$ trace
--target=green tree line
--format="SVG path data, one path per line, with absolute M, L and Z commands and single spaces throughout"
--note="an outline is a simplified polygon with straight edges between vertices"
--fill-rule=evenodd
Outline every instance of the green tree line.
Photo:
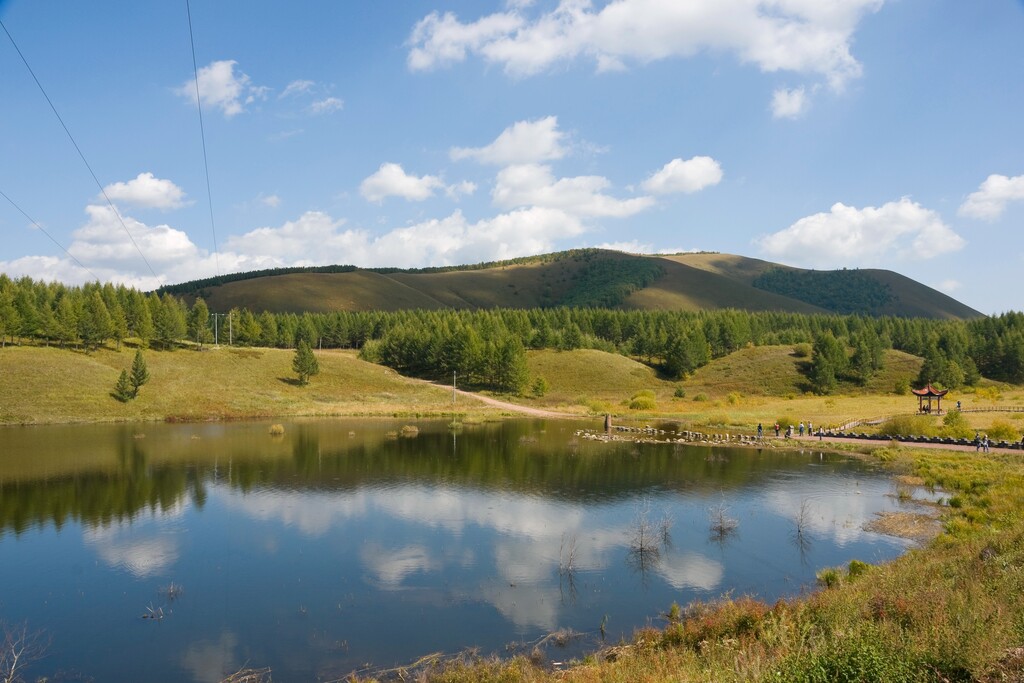
M 919 383 L 930 382 L 952 388 L 984 377 L 1024 384 L 1024 314 L 1015 312 L 966 321 L 726 310 L 691 312 L 559 307 L 555 308 L 474 310 L 427 310 L 279 314 L 233 309 L 217 317 L 218 343 L 295 349 L 303 341 L 311 348 L 359 348 L 366 358 L 419 377 L 448 378 L 454 371 L 474 384 L 521 392 L 526 384 L 525 354 L 528 349 L 597 349 L 633 357 L 677 378 L 745 346 L 813 344 L 810 374 L 814 387 L 825 394 L 842 378 L 864 380 L 879 369 L 884 350 L 895 349 L 925 358 Z M 143 293 L 127 287 L 93 283 L 76 288 L 24 278 L 14 280 L 0 273 L 0 343 L 43 343 L 94 351 L 98 346 L 131 338 L 143 346 L 171 349 L 181 345 L 200 346 L 212 342 L 214 319 L 202 298 L 189 305 L 169 294 Z

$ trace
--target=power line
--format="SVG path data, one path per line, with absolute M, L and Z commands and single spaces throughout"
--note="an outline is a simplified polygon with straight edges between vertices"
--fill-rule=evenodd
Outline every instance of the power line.
M 99 180 L 73 136 L 63 120 L 11 34 L 0 19 L 0 26 L 4 31 L 58 120 L 99 189 L 101 194 L 111 208 L 131 242 L 153 276 L 158 277 L 129 230 L 120 214 L 108 196 Z
M 198 110 L 202 144 L 203 158 L 208 196 L 209 211 L 214 247 L 216 274 L 220 276 L 219 261 L 219 253 L 216 235 L 208 159 L 205 132 L 198 79 L 198 72 L 189 0 L 186 0 L 186 4 L 192 57 L 195 78 L 196 100 Z
M 0 195 L 5 199 L 31 223 L 42 232 L 70 258 L 93 277 L 97 281 L 102 280 L 72 254 L 46 230 L 7 195 L 0 189 Z

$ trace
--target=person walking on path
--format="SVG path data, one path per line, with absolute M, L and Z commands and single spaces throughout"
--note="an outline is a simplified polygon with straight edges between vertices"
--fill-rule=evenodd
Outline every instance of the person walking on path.
M 800 421 L 799 426 L 799 437 L 803 437 L 805 429 L 804 423 Z
M 757 426 L 757 437 L 759 441 L 763 439 L 763 427 L 761 423 L 760 422 Z
M 977 430 L 975 436 L 974 440 L 974 444 L 976 448 L 976 452 L 980 451 L 981 443 L 980 433 Z
M 778 422 L 777 421 L 774 425 L 774 429 L 776 437 L 777 439 L 780 435 L 780 426 Z

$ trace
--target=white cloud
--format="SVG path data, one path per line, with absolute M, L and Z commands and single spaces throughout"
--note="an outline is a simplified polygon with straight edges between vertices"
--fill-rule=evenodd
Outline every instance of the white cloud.
M 426 175 L 419 177 L 407 174 L 400 164 L 392 163 L 383 163 L 375 173 L 363 180 L 360 186 L 360 194 L 369 201 L 380 201 L 389 196 L 399 196 L 411 201 L 421 201 L 433 196 L 435 190 L 443 187 L 444 183 L 436 176 Z
M 104 192 L 111 201 L 124 203 L 148 208 L 169 209 L 176 209 L 185 205 L 185 194 L 183 190 L 170 180 L 156 178 L 151 172 L 142 172 L 134 179 L 129 181 L 112 183 L 104 188 Z
M 262 194 L 258 197 L 258 201 L 268 207 L 275 208 L 279 206 L 281 202 L 281 200 L 279 196 L 275 194 L 267 195 L 262 195 Z
M 676 158 L 669 162 L 661 169 L 650 176 L 642 185 L 643 190 L 655 194 L 682 193 L 693 193 L 717 184 L 721 181 L 723 174 L 720 163 L 709 156 L 696 156 L 688 160 Z
M 994 221 L 1002 216 L 1009 202 L 1024 200 L 1024 175 L 1012 177 L 992 173 L 981 185 L 978 190 L 970 194 L 958 210 L 959 215 L 990 221 Z
M 771 106 L 774 119 L 783 118 L 795 119 L 801 117 L 808 109 L 810 102 L 805 89 L 803 86 L 792 89 L 779 88 L 774 91 Z
M 244 111 L 245 105 L 266 97 L 270 89 L 263 86 L 252 86 L 250 77 L 240 71 L 236 73 L 235 69 L 237 62 L 233 60 L 220 60 L 198 69 L 199 95 L 203 106 L 220 109 L 226 118 L 230 118 Z M 191 79 L 175 90 L 175 93 L 196 103 L 196 79 Z
M 495 205 L 504 208 L 534 206 L 560 209 L 577 216 L 596 217 L 626 217 L 653 206 L 654 199 L 650 197 L 639 197 L 620 201 L 601 192 L 611 185 L 606 178 L 599 176 L 580 176 L 555 180 L 549 166 L 537 164 L 520 164 L 504 168 L 498 174 L 492 194 Z
M 754 64 L 764 72 L 788 71 L 822 76 L 837 90 L 848 80 L 861 76 L 861 66 L 849 52 L 853 34 L 863 16 L 880 8 L 884 0 L 747 0 L 617 0 L 596 7 L 590 0 L 561 0 L 556 8 L 527 19 L 523 3 L 513 3 L 511 11 L 489 15 L 464 24 L 452 13 L 428 15 L 414 26 L 409 39 L 408 67 L 413 70 L 427 70 L 466 60 L 468 54 L 477 54 L 488 62 L 502 65 L 508 74 L 526 77 L 576 59 L 590 59 L 602 70 L 620 68 L 628 62 L 646 63 L 673 57 L 689 57 L 704 51 L 731 53 L 742 62 Z
M 880 207 L 867 207 L 860 209 L 836 202 L 828 213 L 819 213 L 803 218 L 782 231 L 760 238 L 757 242 L 763 251 L 770 255 L 816 266 L 840 267 L 878 264 L 900 259 L 926 259 L 961 249 L 966 242 L 945 224 L 938 214 L 905 197 L 897 201 L 887 203 Z
M 334 97 L 328 97 L 312 103 L 309 108 L 312 114 L 317 115 L 329 113 L 343 109 L 345 103 L 340 98 Z
M 288 84 L 278 97 L 278 99 L 283 99 L 287 97 L 308 93 L 315 87 L 316 83 L 311 80 L 294 80 Z
M 557 117 L 550 116 L 534 121 L 520 121 L 507 128 L 489 145 L 477 148 L 451 148 L 450 157 L 454 160 L 473 159 L 481 163 L 500 165 L 534 163 L 558 159 L 565 157 L 567 150 L 561 145 L 565 134 L 558 130 Z

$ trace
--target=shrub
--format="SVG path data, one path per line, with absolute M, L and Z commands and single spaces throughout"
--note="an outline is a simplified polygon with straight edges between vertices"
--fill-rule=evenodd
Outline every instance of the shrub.
M 705 402 L 709 400 L 708 395 L 702 392 L 697 394 L 693 397 L 693 401 L 698 402 Z
M 817 572 L 816 577 L 818 584 L 826 588 L 833 588 L 838 586 L 842 580 L 842 570 L 837 568 L 825 568 Z
M 784 432 L 791 426 L 796 427 L 797 421 L 788 415 L 784 415 L 784 416 L 777 418 L 776 421 L 779 425 L 782 432 Z
M 657 397 L 653 390 L 646 389 L 636 392 L 630 399 L 645 398 L 649 398 L 653 400 Z
M 730 392 L 727 396 L 727 400 L 730 405 L 736 405 L 740 403 L 742 399 L 742 394 L 739 392 Z
M 673 396 L 676 398 L 685 398 L 686 394 L 685 389 L 681 386 L 677 386 L 674 391 Z
M 906 395 L 910 393 L 911 388 L 909 379 L 905 378 L 901 378 L 895 382 L 894 386 L 893 393 L 897 395 Z
M 812 348 L 811 344 L 807 343 L 800 343 L 795 345 L 793 351 L 793 355 L 799 358 L 806 358 L 810 357 L 812 352 Z
M 929 417 L 920 415 L 902 415 L 893 417 L 880 424 L 878 431 L 879 434 L 892 436 L 900 435 L 933 436 L 937 435 L 937 431 L 933 425 L 932 421 Z
M 548 390 L 548 384 L 546 380 L 543 376 L 538 376 L 535 380 L 532 386 L 532 392 L 534 396 L 539 398 L 544 396 Z
M 848 577 L 852 580 L 859 577 L 868 571 L 871 567 L 871 565 L 862 561 L 854 559 L 849 562 L 848 569 Z
M 636 396 L 629 402 L 629 408 L 633 410 L 655 410 L 657 405 L 655 399 L 647 396 L 646 396 Z
M 1020 431 L 1013 425 L 1005 420 L 995 420 L 988 430 L 988 435 L 991 441 L 1002 441 L 1004 440 L 1009 442 L 1018 441 L 1021 437 Z
M 940 431 L 941 436 L 953 438 L 972 438 L 974 431 L 969 424 L 967 418 L 959 411 L 953 410 L 948 412 L 943 419 L 943 426 Z

